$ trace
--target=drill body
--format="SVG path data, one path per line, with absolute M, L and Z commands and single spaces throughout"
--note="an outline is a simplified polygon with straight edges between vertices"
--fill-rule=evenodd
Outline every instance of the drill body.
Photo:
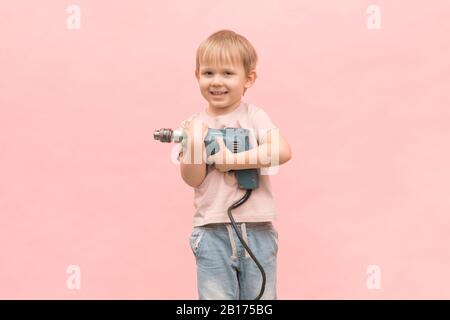
M 216 154 L 220 148 L 216 140 L 217 137 L 222 137 L 225 145 L 229 150 L 235 153 L 246 151 L 250 149 L 249 134 L 249 130 L 242 128 L 225 128 L 223 129 L 209 129 L 204 140 L 207 157 Z M 235 170 L 235 174 L 237 179 L 239 188 L 244 189 L 255 189 L 259 187 L 259 178 L 257 169 L 247 169 L 243 170 Z M 170 129 L 162 129 L 154 131 L 154 139 L 159 140 L 162 142 L 178 142 L 183 143 L 185 140 L 185 135 L 182 129 L 180 128 L 173 131 Z
M 216 137 L 222 137 L 227 148 L 234 153 L 246 151 L 250 149 L 249 136 L 249 130 L 241 128 L 226 128 L 222 129 L 209 129 L 204 141 L 206 149 L 207 156 L 213 155 L 219 151 L 219 147 L 216 141 Z M 235 174 L 238 182 L 239 188 L 244 189 L 255 189 L 259 187 L 258 169 L 246 169 L 244 170 L 235 170 Z

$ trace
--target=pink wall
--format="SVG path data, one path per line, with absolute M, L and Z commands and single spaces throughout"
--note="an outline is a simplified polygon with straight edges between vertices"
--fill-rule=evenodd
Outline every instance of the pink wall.
M 195 261 L 188 244 L 191 227 L 193 191 L 181 181 L 177 166 L 170 161 L 171 145 L 162 145 L 151 138 L 154 128 L 174 127 L 187 116 L 206 107 L 194 77 L 195 50 L 202 40 L 217 29 L 230 28 L 246 36 L 255 46 L 260 56 L 258 81 L 245 98 L 266 110 L 291 144 L 294 157 L 271 178 L 280 213 L 276 226 L 280 234 L 278 298 L 283 299 L 345 299 L 450 298 L 450 217 L 450 151 L 450 93 L 450 21 L 448 1 L 323 1 L 310 0 L 268 1 L 114 1 L 86 0 L 62 1 L 19 1 L 0 2 L 0 298 L 117 299 L 197 299 Z M 67 266 L 81 267 L 81 289 L 72 291 L 66 286 Z M 68 29 L 66 8 L 73 3 L 81 8 L 81 29 Z M 368 29 L 366 9 L 373 3 L 381 9 L 381 29 Z M 380 267 L 381 289 L 372 289 L 366 284 L 371 275 L 366 272 L 369 265 Z

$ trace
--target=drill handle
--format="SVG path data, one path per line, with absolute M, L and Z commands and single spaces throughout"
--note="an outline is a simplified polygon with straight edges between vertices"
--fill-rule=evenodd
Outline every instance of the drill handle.
M 227 148 L 234 153 L 244 152 L 250 149 L 249 138 L 249 132 L 247 129 L 239 128 L 227 128 L 223 129 L 209 129 L 205 139 L 206 152 L 208 157 L 217 153 L 220 148 L 216 140 L 217 137 L 222 137 Z M 242 170 L 234 170 L 237 179 L 239 188 L 244 189 L 255 189 L 259 187 L 259 174 L 258 169 L 246 169 Z

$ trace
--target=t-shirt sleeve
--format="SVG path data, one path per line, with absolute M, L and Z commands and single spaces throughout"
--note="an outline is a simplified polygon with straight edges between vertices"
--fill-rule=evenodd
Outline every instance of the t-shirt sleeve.
M 258 108 L 253 114 L 252 118 L 252 122 L 254 130 L 254 133 L 259 145 L 265 142 L 263 140 L 268 131 L 269 132 L 272 128 L 273 129 L 277 128 L 265 111 L 261 110 L 263 109 Z

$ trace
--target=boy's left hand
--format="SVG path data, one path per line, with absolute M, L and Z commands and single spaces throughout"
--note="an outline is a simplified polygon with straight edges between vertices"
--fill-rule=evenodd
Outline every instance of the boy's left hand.
M 217 136 L 216 141 L 219 146 L 219 151 L 213 155 L 209 156 L 208 159 L 208 163 L 210 164 L 214 164 L 216 169 L 217 169 L 221 172 L 226 172 L 232 169 L 231 165 L 234 164 L 235 154 L 226 147 L 222 137 L 218 137 Z

